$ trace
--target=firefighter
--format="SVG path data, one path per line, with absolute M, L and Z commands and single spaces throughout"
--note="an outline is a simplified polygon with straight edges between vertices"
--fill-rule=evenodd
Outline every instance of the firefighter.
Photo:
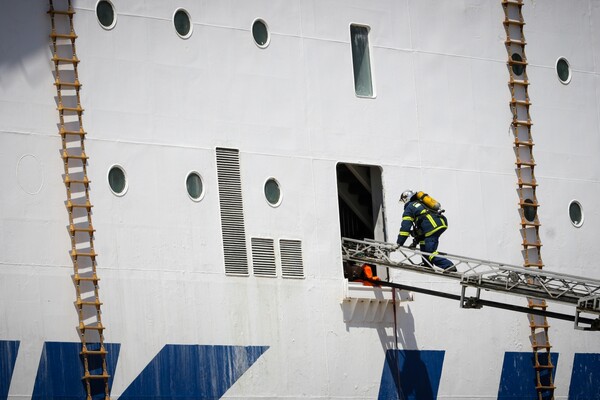
M 411 234 L 411 230 L 415 239 L 420 245 L 420 250 L 431 254 L 426 261 L 424 255 L 424 265 L 442 269 L 445 272 L 455 272 L 456 268 L 450 260 L 437 256 L 438 252 L 439 237 L 448 228 L 447 219 L 445 216 L 430 209 L 418 200 L 417 193 L 411 190 L 405 190 L 400 197 L 400 202 L 404 203 L 404 212 L 402 217 L 402 221 L 397 241 L 398 246 L 402 246 Z

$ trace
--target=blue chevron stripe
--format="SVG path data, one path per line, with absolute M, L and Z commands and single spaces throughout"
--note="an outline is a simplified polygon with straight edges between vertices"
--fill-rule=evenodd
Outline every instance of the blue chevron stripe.
M 171 345 L 165 346 L 123 393 L 118 399 L 123 400 L 157 399 L 166 400 L 218 399 L 225 393 L 268 348 L 268 346 L 213 346 L 191 345 Z
M 0 341 L 0 400 L 6 400 L 8 397 L 8 393 L 13 372 L 18 352 L 20 341 Z
M 396 350 L 387 350 L 385 363 L 382 375 L 378 400 L 395 400 L 399 399 L 410 400 L 433 400 L 437 397 L 445 351 Z

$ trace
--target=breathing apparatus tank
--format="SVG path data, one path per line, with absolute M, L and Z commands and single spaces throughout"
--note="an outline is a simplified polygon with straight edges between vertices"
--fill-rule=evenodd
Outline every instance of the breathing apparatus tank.
M 416 195 L 417 200 L 424 204 L 425 206 L 434 211 L 438 213 L 441 213 L 445 211 L 441 208 L 441 204 L 436 200 L 430 196 L 426 193 L 419 191 Z

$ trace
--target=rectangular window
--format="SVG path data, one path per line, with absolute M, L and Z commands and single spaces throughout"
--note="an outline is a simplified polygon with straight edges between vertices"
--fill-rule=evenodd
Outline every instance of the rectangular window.
M 371 75 L 371 71 L 368 36 L 369 32 L 369 27 L 356 25 L 350 25 L 354 77 L 355 91 L 357 96 L 373 97 L 373 88 Z

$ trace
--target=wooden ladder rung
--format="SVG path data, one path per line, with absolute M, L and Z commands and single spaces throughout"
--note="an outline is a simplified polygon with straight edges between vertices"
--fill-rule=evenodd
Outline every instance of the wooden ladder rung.
M 533 104 L 528 100 L 522 100 L 512 99 L 510 102 L 510 104 L 521 105 L 526 106 L 530 106 Z
M 514 165 L 521 166 L 523 165 L 532 167 L 536 166 L 535 162 L 531 161 L 523 161 L 517 160 Z
M 109 353 L 105 350 L 82 350 L 80 353 L 80 354 L 85 355 L 105 355 Z
M 519 0 L 503 0 L 502 3 L 504 5 L 510 5 L 523 6 L 523 3 Z
M 61 81 L 58 79 L 56 79 L 54 85 L 58 86 L 59 87 L 63 86 L 79 88 L 82 86 L 77 80 L 74 82 L 67 82 Z
M 93 275 L 89 277 L 87 276 L 83 277 L 78 274 L 74 274 L 73 279 L 76 281 L 84 281 L 97 282 L 101 279 L 94 274 Z
M 70 154 L 66 151 L 68 150 L 63 150 L 62 156 L 61 156 L 64 160 L 73 159 L 86 160 L 89 158 L 82 150 L 81 154 L 77 155 L 78 154 Z
M 79 131 L 67 130 L 63 127 L 61 127 L 59 133 L 63 137 L 67 135 L 76 135 L 82 137 L 86 135 L 87 134 L 83 129 L 77 130 Z
M 84 257 L 88 257 L 94 259 L 98 254 L 94 252 L 81 252 L 74 250 L 72 252 L 71 250 L 71 255 L 73 258 Z
M 538 227 L 542 225 L 539 222 L 535 221 L 529 221 L 524 218 L 522 218 L 521 222 L 521 226 L 524 227 Z
M 69 8 L 68 10 L 56 10 L 52 9 L 48 11 L 49 14 L 62 15 L 73 15 L 76 13 L 73 9 Z
M 543 385 L 536 385 L 536 389 L 539 390 L 554 390 L 555 388 L 555 386 L 553 385 L 549 386 Z
M 107 329 L 102 326 L 102 323 L 98 322 L 98 325 L 86 325 L 82 322 L 80 322 L 79 325 L 79 330 L 82 331 L 88 330 L 101 331 L 105 329 Z M 101 303 L 100 303 L 98 304 L 103 304 Z
M 514 44 L 522 46 L 524 46 L 526 45 L 526 41 L 524 40 L 511 39 L 507 39 L 505 42 L 506 45 L 510 45 Z
M 93 206 L 87 199 L 85 204 L 81 204 L 75 203 L 71 200 L 68 200 L 66 206 L 69 210 L 71 210 L 75 208 L 85 208 L 89 211 Z
M 516 80 L 511 77 L 509 81 L 509 84 L 515 85 L 528 86 L 529 86 L 529 84 L 528 80 Z
M 79 298 L 76 302 L 77 307 L 78 306 L 91 306 L 100 307 L 103 303 L 96 299 L 95 301 L 84 301 L 80 299 Z M 94 329 L 94 326 L 85 326 L 82 322 L 80 325 L 80 330 L 81 328 L 88 329 Z M 101 323 L 98 327 L 97 325 L 96 328 L 99 328 L 103 329 Z
M 53 61 L 56 63 L 68 63 L 77 64 L 80 62 L 75 55 L 73 58 L 66 58 L 58 57 L 58 55 L 54 54 L 52 58 L 52 62 Z
M 68 107 L 64 106 L 61 104 L 59 104 L 57 108 L 59 112 L 73 112 L 79 114 L 83 113 L 84 109 L 80 106 L 79 105 L 76 107 Z
M 528 121 L 514 119 L 512 122 L 513 125 L 530 126 L 534 125 L 533 124 L 530 120 L 526 120 Z
M 54 39 L 68 39 L 74 41 L 76 38 L 77 40 L 77 35 L 73 33 L 65 34 L 58 33 L 54 32 L 53 31 L 50 35 L 51 38 Z
M 94 375 L 90 374 L 86 372 L 84 376 L 83 375 L 82 380 L 91 379 L 108 379 L 112 376 L 108 374 Z
M 524 26 L 526 23 L 522 20 L 518 20 L 507 18 L 502 22 L 506 25 L 517 25 Z
M 65 184 L 70 186 L 72 184 L 83 184 L 87 186 L 88 184 L 92 182 L 85 175 L 84 179 L 72 179 L 67 175 L 64 180 L 64 182 Z
M 543 245 L 539 242 L 534 243 L 530 242 L 524 241 L 522 242 L 522 246 L 527 247 L 534 247 L 541 248 Z
M 524 141 L 517 139 L 514 142 L 515 146 L 524 146 L 533 147 L 534 145 L 534 144 L 532 140 Z
M 69 227 L 69 229 L 72 233 L 77 232 L 89 232 L 90 234 L 94 232 L 96 230 L 92 227 L 91 223 L 88 227 L 78 227 L 72 224 Z
M 521 179 L 518 179 L 518 185 L 521 186 L 526 186 L 534 188 L 538 186 L 538 185 L 535 180 L 534 180 L 530 182 L 526 182 Z

